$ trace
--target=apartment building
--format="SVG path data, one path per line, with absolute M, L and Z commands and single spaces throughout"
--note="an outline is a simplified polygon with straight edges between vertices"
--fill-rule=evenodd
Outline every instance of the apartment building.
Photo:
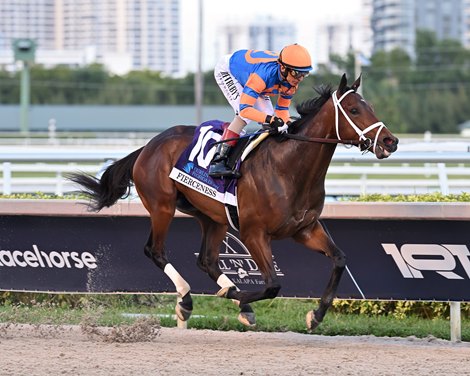
M 466 47 L 470 46 L 469 30 L 470 24 L 470 1 L 466 0 L 372 0 L 373 8 L 371 22 L 373 34 L 373 51 L 383 50 L 389 51 L 397 47 L 403 48 L 413 58 L 417 30 L 430 30 L 435 32 L 438 39 L 451 39 L 460 40 Z
M 51 63 L 61 64 L 61 56 L 74 51 L 77 58 L 76 65 L 86 64 L 92 62 L 102 63 L 115 73 L 124 73 L 130 70 L 151 69 L 171 75 L 177 74 L 180 70 L 180 0 L 18 0 L 1 0 L 0 5 L 0 50 L 10 50 L 12 40 L 16 38 L 30 38 L 36 40 L 38 48 L 37 62 L 41 64 L 41 58 Z

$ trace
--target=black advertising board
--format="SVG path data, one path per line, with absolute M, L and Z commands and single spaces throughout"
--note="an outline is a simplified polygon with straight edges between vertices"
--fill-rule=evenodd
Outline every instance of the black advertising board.
M 175 288 L 166 275 L 145 256 L 143 250 L 150 228 L 149 219 L 145 217 L 107 217 L 2 215 L 0 219 L 0 290 L 59 292 L 136 292 L 149 293 L 174 292 Z M 328 219 L 323 222 L 338 246 L 347 254 L 347 266 L 337 294 L 341 298 L 351 298 L 413 300 L 470 301 L 470 242 L 468 221 L 420 220 L 360 220 Z M 307 249 L 291 240 L 273 241 L 272 246 L 277 275 L 282 286 L 280 297 L 319 297 L 327 284 L 333 263 L 324 256 Z M 201 239 L 199 223 L 190 218 L 176 217 L 171 226 L 166 245 L 169 260 L 189 283 L 193 293 L 213 294 L 220 288 L 195 265 Z M 220 268 L 241 290 L 262 290 L 263 282 L 256 264 L 251 258 L 249 252 L 237 238 L 236 234 L 228 234 L 221 251 Z
M 326 224 L 337 245 L 347 253 L 347 266 L 366 298 L 415 300 L 470 301 L 470 239 L 469 235 L 470 225 L 469 221 L 417 220 L 327 220 Z

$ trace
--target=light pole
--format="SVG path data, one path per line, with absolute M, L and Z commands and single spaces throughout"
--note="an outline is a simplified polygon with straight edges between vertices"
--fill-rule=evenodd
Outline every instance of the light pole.
M 362 68 L 360 52 L 356 51 L 354 51 L 354 75 L 355 75 L 354 79 L 357 79 L 362 73 Z M 363 95 L 363 82 L 362 82 L 357 91 L 362 97 Z M 363 81 L 363 76 L 361 80 L 361 81 Z
M 20 132 L 24 134 L 29 134 L 29 116 L 30 94 L 30 65 L 34 62 L 35 56 L 36 44 L 34 40 L 28 39 L 15 39 L 13 42 L 14 57 L 15 61 L 21 61 L 22 63 L 21 81 L 20 92 Z
M 196 125 L 202 124 L 202 115 L 203 93 L 203 82 L 202 61 L 203 39 L 203 0 L 198 0 L 198 33 L 197 37 L 198 39 L 197 46 L 198 44 L 197 61 L 197 71 L 195 77 L 195 93 L 196 115 Z

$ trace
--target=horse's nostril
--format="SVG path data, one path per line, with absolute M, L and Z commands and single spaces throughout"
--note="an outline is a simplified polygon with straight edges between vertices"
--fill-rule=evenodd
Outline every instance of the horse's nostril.
M 383 143 L 388 146 L 396 145 L 398 143 L 398 139 L 395 139 L 387 137 L 383 139 Z

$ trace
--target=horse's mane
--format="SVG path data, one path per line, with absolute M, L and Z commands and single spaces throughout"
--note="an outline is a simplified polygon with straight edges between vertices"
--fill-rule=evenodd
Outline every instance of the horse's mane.
M 331 85 L 321 85 L 314 88 L 315 92 L 319 94 L 319 96 L 313 98 L 305 101 L 298 105 L 296 108 L 297 111 L 300 116 L 294 121 L 292 129 L 296 130 L 299 129 L 304 122 L 313 117 L 319 112 L 321 108 L 328 100 L 331 97 L 333 90 Z

